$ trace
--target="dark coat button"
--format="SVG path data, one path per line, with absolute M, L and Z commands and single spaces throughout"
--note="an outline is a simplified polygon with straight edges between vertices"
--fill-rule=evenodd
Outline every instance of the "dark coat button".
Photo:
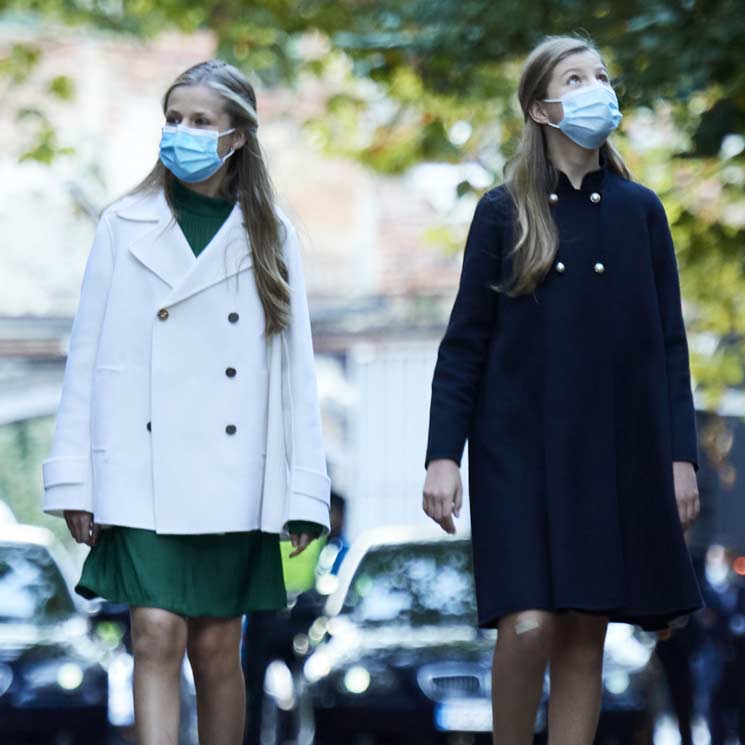
M 152 422 L 148 421 L 146 426 L 148 431 L 151 431 L 151 423 Z
M 237 429 L 235 425 L 230 424 L 226 426 L 225 430 L 227 434 L 231 435 L 235 434 L 236 430 Z
M 157 315 L 160 320 L 164 321 L 168 319 L 169 315 L 168 309 L 162 308 L 158 311 Z
M 226 375 L 231 378 L 235 376 L 237 371 L 236 370 L 236 369 L 232 367 L 228 367 L 225 371 Z
M 239 314 L 236 312 L 233 312 L 229 313 L 228 318 L 229 322 L 233 323 L 237 322 L 239 318 Z

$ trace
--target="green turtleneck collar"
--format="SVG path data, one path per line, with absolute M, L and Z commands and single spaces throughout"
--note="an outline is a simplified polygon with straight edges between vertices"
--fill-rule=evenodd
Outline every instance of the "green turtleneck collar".
M 201 194 L 186 186 L 175 177 L 172 181 L 172 196 L 174 204 L 179 212 L 186 212 L 196 215 L 216 218 L 220 217 L 224 218 L 231 212 L 234 202 L 218 197 L 212 197 Z

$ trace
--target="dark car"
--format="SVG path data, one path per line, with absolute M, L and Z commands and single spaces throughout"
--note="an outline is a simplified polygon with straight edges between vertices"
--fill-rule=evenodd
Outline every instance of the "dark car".
M 491 744 L 491 660 L 497 631 L 477 628 L 470 542 L 467 537 L 434 535 L 412 528 L 381 528 L 368 532 L 352 546 L 321 614 L 311 625 L 306 638 L 296 638 L 297 660 L 295 666 L 276 659 L 268 668 L 265 682 L 266 700 L 262 743 L 294 742 L 300 745 L 374 745 L 378 743 L 487 743 Z M 603 674 L 603 696 L 598 742 L 652 743 L 651 717 L 647 700 L 652 678 L 651 663 L 656 637 L 628 625 L 612 623 L 608 627 Z M 545 742 L 549 680 L 548 670 L 535 724 L 536 741 Z
M 103 649 L 90 632 L 90 618 L 71 592 L 65 557 L 57 550 L 52 534 L 43 529 L 29 526 L 8 524 L 0 526 L 0 742 L 7 744 L 41 742 L 51 745 L 100 745 L 106 742 L 108 726 L 108 673 L 102 663 Z

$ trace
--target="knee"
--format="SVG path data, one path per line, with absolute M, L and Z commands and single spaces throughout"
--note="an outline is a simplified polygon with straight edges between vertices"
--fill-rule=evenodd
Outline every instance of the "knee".
M 141 660 L 156 661 L 160 663 L 172 663 L 176 665 L 181 663 L 185 649 L 185 632 L 183 619 L 166 611 L 161 611 L 157 609 L 149 609 L 137 615 L 132 626 L 132 636 L 133 650 L 135 658 Z
M 240 667 L 239 645 L 231 634 L 226 634 L 220 629 L 203 628 L 190 633 L 187 645 L 187 653 L 195 676 L 221 677 L 230 673 L 235 669 Z
M 522 655 L 544 661 L 550 653 L 555 635 L 555 620 L 550 612 L 535 610 L 527 610 L 507 615 L 499 622 L 497 643 L 509 644 L 510 648 L 517 650 Z
M 573 669 L 593 674 L 602 668 L 604 645 L 602 640 L 592 636 L 586 637 L 575 636 L 558 646 L 556 654 L 570 660 Z
M 563 619 L 561 627 L 557 630 L 554 654 L 558 657 L 570 659 L 573 669 L 590 672 L 597 672 L 602 666 L 607 623 L 605 619 L 586 616 L 582 614 L 570 614 L 567 618 Z

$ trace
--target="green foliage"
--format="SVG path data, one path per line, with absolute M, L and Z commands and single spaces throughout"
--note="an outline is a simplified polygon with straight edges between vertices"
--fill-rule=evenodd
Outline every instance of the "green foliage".
M 57 157 L 74 154 L 73 148 L 59 144 L 56 130 L 41 101 L 40 105 L 19 107 L 15 113 L 15 120 L 20 125 L 27 125 L 22 130 L 23 134 L 29 136 L 20 138 L 24 143 L 19 159 L 20 162 L 31 160 L 50 165 Z M 42 56 L 39 47 L 30 44 L 16 43 L 11 45 L 6 53 L 0 57 L 0 87 L 4 98 L 13 92 L 33 84 L 33 75 L 37 70 Z M 50 97 L 64 101 L 72 101 L 75 93 L 73 81 L 67 76 L 56 75 L 44 84 L 45 91 Z
M 68 76 L 60 75 L 55 77 L 48 83 L 47 90 L 53 96 L 62 100 L 72 100 L 75 94 L 74 83 Z
M 4 78 L 8 80 L 10 84 L 17 85 L 21 84 L 27 81 L 39 62 L 41 57 L 41 53 L 39 49 L 31 45 L 17 43 L 11 45 L 9 50 L 6 55 L 0 58 L 0 79 Z

